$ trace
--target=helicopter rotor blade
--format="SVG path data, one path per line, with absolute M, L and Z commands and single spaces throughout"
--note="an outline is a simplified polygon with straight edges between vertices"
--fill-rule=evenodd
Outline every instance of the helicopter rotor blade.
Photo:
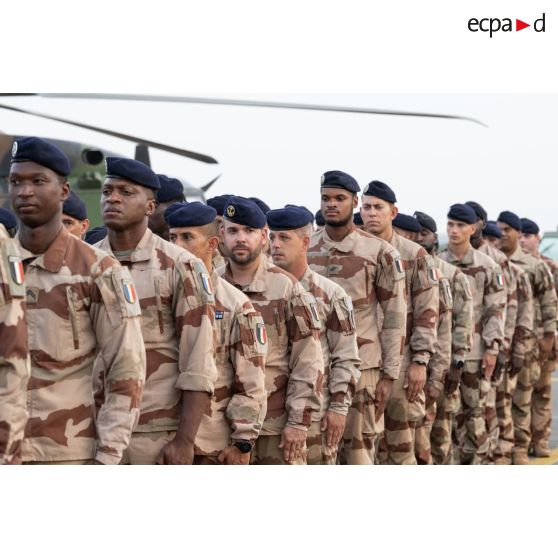
M 337 112 L 380 115 L 448 119 L 468 121 L 488 128 L 488 126 L 480 120 L 466 116 L 448 114 L 366 108 L 310 104 L 248 100 L 223 99 L 215 98 L 180 96 L 145 95 L 123 94 L 101 94 L 79 93 L 49 93 L 38 95 L 42 97 L 59 98 L 88 99 L 163 102 L 221 105 L 268 108 Z
M 217 176 L 208 183 L 200 188 L 203 192 L 206 192 L 221 176 L 221 174 L 220 174 Z
M 4 104 L 0 104 L 0 109 L 4 109 L 70 125 L 111 136 L 138 144 L 143 144 L 150 147 L 179 155 L 202 162 L 209 164 L 218 164 L 217 160 L 210 156 L 183 149 L 138 137 L 103 128 L 90 125 L 34 111 L 19 108 Z

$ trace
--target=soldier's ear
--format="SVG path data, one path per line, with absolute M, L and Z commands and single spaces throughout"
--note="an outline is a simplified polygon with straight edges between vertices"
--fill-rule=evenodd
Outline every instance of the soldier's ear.
M 153 198 L 147 200 L 145 215 L 147 216 L 151 216 L 154 212 L 156 208 L 156 200 Z
M 353 196 L 353 209 L 358 207 L 358 196 L 359 195 L 355 194 Z

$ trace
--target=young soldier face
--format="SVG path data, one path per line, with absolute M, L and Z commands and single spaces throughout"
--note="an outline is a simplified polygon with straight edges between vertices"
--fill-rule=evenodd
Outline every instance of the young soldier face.
M 451 244 L 459 245 L 469 241 L 471 236 L 474 234 L 476 228 L 475 224 L 471 225 L 461 221 L 448 220 L 447 227 L 447 232 L 449 240 Z
M 187 250 L 195 256 L 205 261 L 208 255 L 212 257 L 214 250 L 217 245 L 218 237 L 215 233 L 216 229 L 216 225 L 212 224 L 196 227 L 174 227 L 169 229 L 169 241 Z
M 432 252 L 435 243 L 437 238 L 437 234 L 432 232 L 428 229 L 423 227 L 418 234 L 417 241 L 428 253 Z
M 503 222 L 497 221 L 497 225 L 501 231 L 502 235 L 500 241 L 500 245 L 502 250 L 509 253 L 516 250 L 519 240 L 520 232 Z
M 44 225 L 50 221 L 61 212 L 62 203 L 69 197 L 69 187 L 65 180 L 51 169 L 30 161 L 13 163 L 10 168 L 9 181 L 9 192 L 12 208 L 17 216 L 26 227 L 34 228 Z
M 89 227 L 89 220 L 87 219 L 81 221 L 69 215 L 62 213 L 62 222 L 65 227 L 69 233 L 82 240 L 84 234 L 86 233 Z
M 540 240 L 539 235 L 526 233 L 521 233 L 519 240 L 520 245 L 523 251 L 533 255 L 537 253 L 539 242 Z
M 394 205 L 374 196 L 369 196 L 363 195 L 360 213 L 367 232 L 376 235 L 381 235 L 391 223 L 397 214 L 397 210 Z
M 104 223 L 109 229 L 121 231 L 132 227 L 142 222 L 152 214 L 155 208 L 155 201 L 153 191 L 123 179 L 117 178 L 106 178 L 101 193 L 101 210 Z
M 358 206 L 358 197 L 350 192 L 342 188 L 328 188 L 321 188 L 321 211 L 327 225 L 335 227 L 342 227 L 353 221 L 353 210 Z
M 305 241 L 305 236 L 294 230 L 286 231 L 270 231 L 270 240 L 271 254 L 274 264 L 288 271 L 297 260 L 307 251 L 308 240 Z
M 223 222 L 223 229 L 225 246 L 227 255 L 234 263 L 241 264 L 247 264 L 253 262 L 261 254 L 267 240 L 267 226 L 262 229 L 254 228 L 234 223 L 225 219 Z

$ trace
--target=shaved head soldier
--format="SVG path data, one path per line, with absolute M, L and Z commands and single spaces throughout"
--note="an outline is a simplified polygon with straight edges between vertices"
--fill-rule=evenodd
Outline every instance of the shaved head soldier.
M 115 259 L 69 234 L 61 221 L 63 203 L 69 195 L 67 176 L 70 172 L 70 164 L 66 156 L 55 146 L 41 139 L 30 137 L 14 142 L 9 178 L 10 200 L 20 222 L 18 237 L 25 274 L 29 350 L 32 364 L 27 396 L 28 421 L 23 444 L 23 461 L 37 463 L 86 463 L 94 459 L 96 463 L 117 464 L 129 442 L 133 425 L 137 422 L 143 383 L 145 379 L 145 350 L 140 330 L 140 310 L 138 302 L 132 295 L 134 286 L 129 273 Z M 95 358 L 102 359 L 106 378 L 106 400 L 95 413 L 92 385 Z
M 0 464 L 21 464 L 22 442 L 28 415 L 26 408 L 27 385 L 30 374 L 25 303 L 25 292 L 23 268 L 17 243 L 9 237 L 3 225 L 0 223 Z
M 470 206 L 463 204 L 454 204 L 449 208 L 447 230 L 449 241 L 448 248 L 440 253 L 440 258 L 456 266 L 467 276 L 474 303 L 475 325 L 472 348 L 469 354 L 465 357 L 460 386 L 463 427 L 459 429 L 459 459 L 462 464 L 481 464 L 485 461 L 489 447 L 484 412 L 491 379 L 504 338 L 504 315 L 506 300 L 502 270 L 491 258 L 473 248 L 469 242 L 476 229 L 477 215 Z
M 213 342 L 214 310 L 214 295 L 209 275 L 203 263 L 188 252 L 156 236 L 148 227 L 148 219 L 155 209 L 155 198 L 159 185 L 159 178 L 151 169 L 138 160 L 107 157 L 107 174 L 102 188 L 101 207 L 104 222 L 108 229 L 108 236 L 96 245 L 114 256 L 131 272 L 142 311 L 142 331 L 147 353 L 147 374 L 139 420 L 122 463 L 135 464 L 192 464 L 194 457 L 194 442 L 202 416 L 209 404 L 217 375 Z
M 160 188 L 156 190 L 156 206 L 153 212 L 149 217 L 148 222 L 148 227 L 153 233 L 167 241 L 169 240 L 168 226 L 165 220 L 164 214 L 167 208 L 173 204 L 185 201 L 183 184 L 179 179 L 170 177 L 163 174 L 158 174 L 157 177 L 159 181 Z
M 368 232 L 391 244 L 401 254 L 401 265 L 406 277 L 405 288 L 407 307 L 407 325 L 400 374 L 386 408 L 385 419 L 385 445 L 381 444 L 380 462 L 392 464 L 416 464 L 414 443 L 416 425 L 424 420 L 425 414 L 425 394 L 424 389 L 427 377 L 426 370 L 436 345 L 439 305 L 438 274 L 431 257 L 422 247 L 394 231 L 392 221 L 397 217 L 396 196 L 389 186 L 379 181 L 371 181 L 364 190 L 362 199 L 361 214 Z M 411 216 L 402 216 L 399 221 L 399 225 L 404 225 L 405 234 L 416 238 L 421 225 Z
M 307 251 L 312 233 L 313 214 L 305 207 L 287 206 L 282 209 L 271 210 L 266 216 L 270 230 L 271 255 L 275 264 L 299 279 L 306 290 L 316 298 L 321 325 L 321 344 L 324 357 L 325 373 L 323 385 L 323 397 L 320 413 L 313 416 L 313 421 L 308 433 L 308 464 L 317 464 L 332 465 L 336 463 L 338 449 L 345 427 L 347 412 L 351 405 L 357 383 L 360 376 L 357 338 L 351 299 L 339 285 L 311 270 L 307 262 Z
M 325 227 L 312 235 L 308 255 L 308 262 L 311 269 L 339 284 L 352 299 L 361 365 L 361 374 L 347 417 L 344 435 L 340 449 L 340 462 L 347 464 L 375 464 L 376 439 L 382 431 L 384 410 L 400 371 L 402 349 L 405 337 L 406 310 L 404 272 L 399 252 L 388 243 L 356 228 L 353 221 L 353 211 L 358 205 L 358 194 L 360 187 L 353 177 L 342 171 L 327 171 L 321 178 L 321 211 L 325 220 Z
M 265 371 L 265 357 L 267 345 L 258 332 L 265 328 L 261 316 L 254 308 L 248 297 L 219 276 L 213 266 L 212 261 L 220 238 L 215 209 L 198 202 L 171 205 L 165 215 L 169 228 L 170 241 L 187 250 L 203 261 L 210 275 L 215 292 L 215 319 L 216 361 L 219 374 L 215 386 L 210 408 L 204 413 L 196 438 L 194 464 L 249 464 L 251 451 L 260 432 L 266 410 Z
M 267 338 L 268 347 L 265 371 L 267 395 L 267 411 L 262 430 L 254 448 L 252 462 L 256 464 L 302 464 L 306 462 L 306 438 L 314 414 L 320 413 L 324 365 L 319 335 L 321 326 L 315 300 L 292 275 L 274 265 L 262 252 L 269 238 L 265 215 L 254 201 L 241 197 L 231 196 L 225 206 L 223 225 L 224 239 L 229 260 L 221 276 L 246 294 L 263 317 L 265 328 L 257 331 L 258 343 Z

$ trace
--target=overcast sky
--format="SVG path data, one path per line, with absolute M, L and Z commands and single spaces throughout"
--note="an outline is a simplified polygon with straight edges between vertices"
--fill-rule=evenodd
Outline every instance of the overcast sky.
M 246 94 L 245 98 L 457 114 L 473 117 L 487 123 L 488 129 L 470 122 L 391 116 L 365 115 L 160 103 L 70 100 L 34 98 L 4 98 L 3 102 L 140 136 L 211 155 L 219 161 L 219 165 L 209 165 L 153 150 L 151 163 L 157 172 L 178 176 L 198 186 L 207 183 L 218 174 L 223 174 L 209 192 L 209 196 L 225 193 L 259 196 L 272 207 L 280 207 L 287 203 L 303 204 L 314 211 L 318 209 L 320 176 L 327 170 L 340 169 L 352 174 L 362 187 L 371 180 L 378 179 L 390 185 L 396 193 L 400 212 L 411 213 L 417 208 L 434 216 L 443 230 L 448 205 L 472 199 L 481 202 L 493 220 L 501 210 L 507 209 L 536 220 L 543 230 L 556 230 L 558 223 L 556 207 L 556 132 L 558 128 L 558 95 L 289 95 L 261 96 Z M 133 144 L 58 123 L 0 110 L 0 131 L 18 135 L 38 135 L 86 142 L 133 156 Z

